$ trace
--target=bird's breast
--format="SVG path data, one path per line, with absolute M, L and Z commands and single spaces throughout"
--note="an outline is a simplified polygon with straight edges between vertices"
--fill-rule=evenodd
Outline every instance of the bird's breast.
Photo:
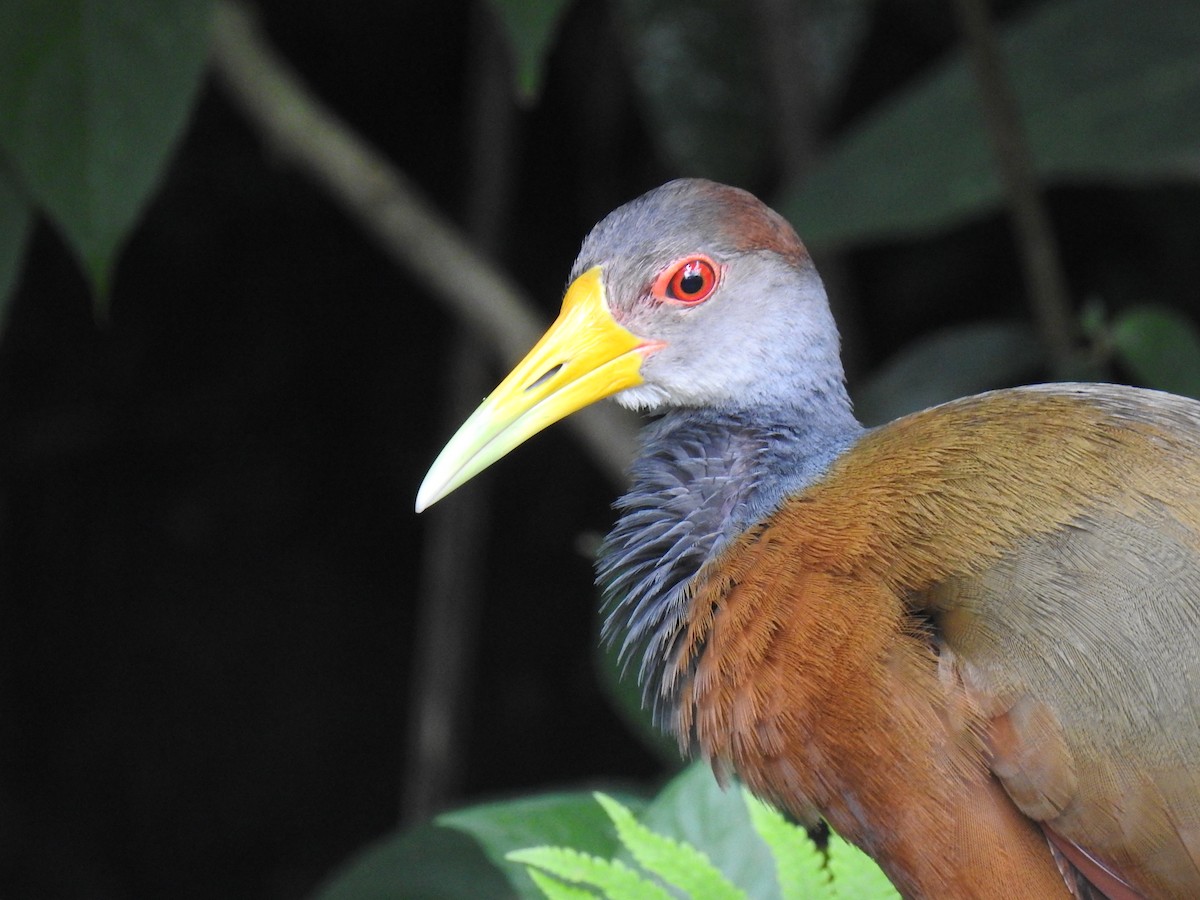
M 1192 728 L 1195 697 L 1181 695 L 1194 681 L 1164 672 L 1141 677 L 1139 663 L 1108 650 L 1122 644 L 1121 621 L 1179 622 L 1176 650 L 1196 645 L 1196 536 L 1200 534 L 1200 417 L 1194 404 L 1116 388 L 1046 388 L 971 398 L 861 434 L 759 516 L 696 531 L 704 538 L 690 557 L 688 526 L 660 521 L 655 551 L 640 555 L 634 532 L 661 514 L 664 505 L 636 492 L 610 542 L 609 585 L 635 602 L 616 600 L 613 617 L 631 622 L 660 720 L 722 769 L 735 771 L 755 790 L 803 814 L 815 809 L 880 860 L 903 890 L 918 896 L 1004 896 L 1003 885 L 1034 885 L 1032 896 L 1055 896 L 1063 887 L 1040 833 L 993 777 L 985 741 L 990 721 L 1026 693 L 1063 734 L 1043 773 L 1030 773 L 1041 798 L 1070 804 L 1073 787 L 1055 779 L 1083 759 L 1102 778 L 1094 747 L 1114 760 L 1126 759 L 1146 742 L 1191 769 L 1169 723 L 1154 721 L 1132 731 L 1111 725 L 1119 718 L 1137 722 L 1137 710 L 1115 711 L 1104 703 L 1132 704 L 1123 694 L 1144 683 Z M 1152 554 L 1173 542 L 1184 572 L 1174 577 Z M 663 485 L 678 512 L 695 485 Z M 1063 652 L 1086 645 L 1096 648 L 1063 671 Z M 961 665 L 938 667 L 941 641 L 954 650 Z M 1096 807 L 1094 821 L 1116 816 L 1120 797 Z M 636 555 L 635 574 L 622 581 L 622 555 Z M 717 499 L 741 482 L 724 470 Z M 1082 565 L 1095 568 L 1095 577 L 1081 582 L 1071 574 Z M 1118 546 L 1121 535 L 1146 545 L 1143 551 Z M 1097 554 L 1097 534 L 1118 542 Z M 1036 750 L 1019 734 L 1017 753 Z M 1141 701 L 1147 711 L 1164 706 L 1151 697 Z M 1100 782 L 1079 791 L 1102 796 Z M 960 838 L 964 827 L 975 834 L 968 846 Z
M 607 612 L 605 638 L 620 643 L 622 660 L 640 660 L 639 678 L 658 725 L 673 730 L 685 744 L 690 737 L 672 724 L 683 679 L 701 653 L 694 627 L 694 597 L 712 569 L 740 539 L 773 512 L 784 498 L 820 478 L 838 455 L 862 432 L 852 421 L 833 432 L 778 422 L 782 415 L 754 420 L 735 414 L 693 411 L 686 414 L 670 414 L 649 428 L 644 438 L 644 451 L 634 464 L 632 489 L 617 502 L 618 520 L 602 545 L 597 562 L 598 581 L 603 590 Z

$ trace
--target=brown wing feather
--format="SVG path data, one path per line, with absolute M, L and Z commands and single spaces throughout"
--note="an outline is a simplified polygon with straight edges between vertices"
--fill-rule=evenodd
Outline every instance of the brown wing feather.
M 948 579 L 928 596 L 940 613 L 944 638 L 963 664 L 963 683 L 993 719 L 994 767 L 1020 808 L 1151 897 L 1200 897 L 1200 415 L 1197 404 L 1162 395 L 1108 388 L 1076 396 L 1102 417 L 1089 430 L 1074 434 L 1050 456 L 1035 456 L 1006 476 L 1039 496 L 1054 492 L 1044 481 L 1057 475 L 1089 483 L 1091 503 L 1063 519 L 1056 531 L 1030 533 L 979 573 Z M 1051 464 L 1064 455 L 1080 473 Z
M 1067 897 L 1065 886 L 1035 825 L 1017 811 L 986 768 L 973 710 L 953 708 L 965 696 L 947 697 L 938 680 L 937 661 L 924 634 L 907 626 L 902 602 L 876 582 L 795 565 L 796 554 L 818 549 L 798 546 L 793 523 L 784 520 L 749 536 L 703 584 L 695 595 L 691 637 L 701 656 L 693 668 L 680 659 L 680 677 L 687 679 L 678 728 L 693 735 L 718 768 L 733 767 L 755 792 L 772 797 L 802 817 L 817 808 L 840 833 L 870 852 L 905 896 L 939 898 Z
M 994 768 L 1022 810 L 1101 861 L 1149 896 L 1200 897 L 1200 535 L 1200 404 L 1161 394 L 1096 386 L 1015 391 L 966 400 L 904 420 L 878 434 L 882 452 L 923 452 L 939 460 L 939 473 L 901 510 L 908 520 L 886 526 L 919 540 L 916 548 L 899 548 L 899 557 L 922 564 L 897 580 L 938 615 L 942 639 L 959 660 L 963 684 L 990 722 Z M 940 571 L 940 578 L 924 587 L 919 573 Z
M 913 896 L 1014 896 L 1055 896 L 1047 871 L 1063 886 L 1040 836 L 1016 806 L 1150 896 L 1200 897 L 1200 405 L 1161 394 L 1113 387 L 1056 386 L 983 395 L 917 414 L 870 433 L 835 463 L 825 478 L 785 504 L 768 522 L 745 536 L 696 581 L 689 658 L 679 660 L 679 678 L 687 680 L 680 723 L 718 763 L 734 766 L 757 788 L 801 808 L 812 802 L 840 829 L 874 853 L 905 892 Z M 946 652 L 940 662 L 907 613 L 932 612 Z M 985 758 L 1013 801 L 986 770 Z

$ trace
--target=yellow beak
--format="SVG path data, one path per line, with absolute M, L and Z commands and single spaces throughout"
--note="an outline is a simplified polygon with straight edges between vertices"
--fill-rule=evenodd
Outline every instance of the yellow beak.
M 596 401 L 643 382 L 640 372 L 643 353 L 660 345 L 638 337 L 619 325 L 609 311 L 599 267 L 594 267 L 578 277 L 567 290 L 559 317 L 536 345 L 457 431 L 436 459 L 417 493 L 416 510 L 420 513 L 547 426 Z

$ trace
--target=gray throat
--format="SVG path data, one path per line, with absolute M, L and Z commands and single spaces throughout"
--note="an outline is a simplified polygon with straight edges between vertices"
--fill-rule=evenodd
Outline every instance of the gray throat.
M 603 590 L 605 612 L 604 639 L 611 644 L 621 643 L 620 658 L 624 670 L 640 654 L 638 678 L 643 687 L 643 704 L 651 708 L 657 725 L 670 728 L 680 686 L 675 677 L 679 654 L 685 652 L 690 583 L 709 560 L 717 558 L 733 539 L 774 512 L 787 496 L 800 491 L 821 477 L 832 461 L 864 432 L 848 410 L 833 416 L 803 416 L 795 409 L 742 413 L 675 409 L 643 431 L 643 451 L 632 467 L 632 489 L 614 504 L 620 516 L 598 552 L 597 579 Z

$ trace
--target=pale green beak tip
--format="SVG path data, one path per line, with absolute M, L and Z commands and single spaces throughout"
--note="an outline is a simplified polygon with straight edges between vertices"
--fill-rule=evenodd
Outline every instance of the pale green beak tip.
M 438 489 L 427 474 L 417 493 L 415 505 L 415 512 L 419 514 L 443 497 L 445 496 L 446 491 Z
M 446 445 L 433 463 L 422 482 L 416 497 L 415 510 L 420 513 L 475 476 L 511 448 L 506 448 L 499 453 L 486 453 L 487 446 L 496 429 L 487 427 L 488 414 L 485 410 L 488 404 L 484 402 L 467 420 Z

